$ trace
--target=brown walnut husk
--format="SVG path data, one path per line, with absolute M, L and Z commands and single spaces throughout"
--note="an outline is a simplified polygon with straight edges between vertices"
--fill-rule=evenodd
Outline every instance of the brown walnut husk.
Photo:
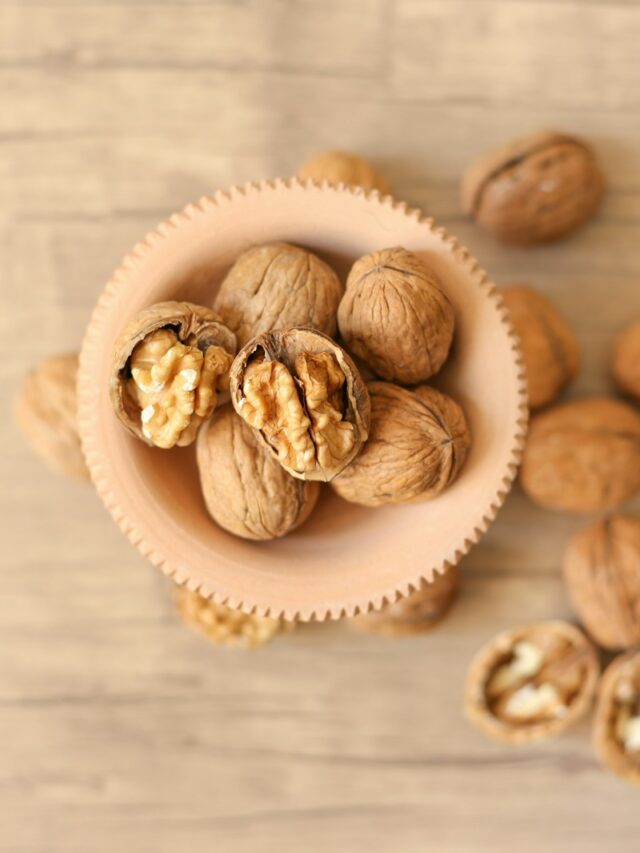
M 230 374 L 231 400 L 236 411 L 254 430 L 261 443 L 290 474 L 301 479 L 329 481 L 355 458 L 368 436 L 370 420 L 370 404 L 368 392 L 353 361 L 333 340 L 318 331 L 306 328 L 294 328 L 260 335 L 242 349 L 233 363 Z
M 432 581 L 428 583 L 424 582 L 420 589 L 379 610 L 361 614 L 349 620 L 350 626 L 360 632 L 388 637 L 420 634 L 428 631 L 441 621 L 453 603 L 458 591 L 458 576 L 456 568 L 452 566 L 446 570 L 444 574 L 435 574 Z
M 564 576 L 570 599 L 587 631 L 599 645 L 608 649 L 624 649 L 640 644 L 640 518 L 627 515 L 618 515 L 597 520 L 579 533 L 571 541 L 565 554 Z
M 386 382 L 373 382 L 368 385 L 371 401 L 371 427 L 369 440 L 358 457 L 331 483 L 334 489 L 344 500 L 369 506 L 404 503 L 434 498 L 454 481 L 464 463 L 470 443 L 470 435 L 463 411 L 458 404 L 446 395 L 427 386 L 419 386 L 410 390 Z
M 613 374 L 615 382 L 621 392 L 640 402 L 640 321 L 626 328 L 617 339 L 613 355 Z
M 319 182 L 326 181 L 333 184 L 343 183 L 349 186 L 359 186 L 366 190 L 377 190 L 382 194 L 389 194 L 389 186 L 387 180 L 373 165 L 370 161 L 356 154 L 338 150 L 330 150 L 316 155 L 301 166 L 296 173 L 301 180 L 312 179 Z
M 218 409 L 200 431 L 197 440 L 197 460 L 202 491 L 209 513 L 219 526 L 240 537 L 252 540 L 268 540 L 284 536 L 303 523 L 314 509 L 319 493 L 319 484 L 294 478 L 277 462 L 258 440 L 253 430 L 228 405 Z
M 523 245 L 534 244 L 557 239 L 573 231 L 589 219 L 599 207 L 604 191 L 603 177 L 592 150 L 580 139 L 553 131 L 542 131 L 513 141 L 490 152 L 473 163 L 462 178 L 461 197 L 463 210 L 489 232 L 504 242 Z
M 329 265 L 307 250 L 283 243 L 275 243 L 252 248 L 240 255 L 223 280 L 214 303 L 214 308 L 236 335 L 239 348 L 260 334 L 274 330 L 300 326 L 315 328 L 331 336 L 335 336 L 337 308 L 344 291 L 341 281 Z
M 201 351 L 206 360 L 207 353 L 221 352 L 228 363 L 227 369 L 217 377 L 217 383 L 212 389 L 212 405 L 214 409 L 218 391 L 226 389 L 228 368 L 236 351 L 236 337 L 212 309 L 186 302 L 167 301 L 153 305 L 137 314 L 127 325 L 116 340 L 111 368 L 110 394 L 114 410 L 119 420 L 128 431 L 149 445 L 154 446 L 154 441 L 144 434 L 140 407 L 128 391 L 131 378 L 131 359 L 135 350 L 161 330 L 169 330 L 175 334 L 178 343 L 190 349 Z M 188 426 L 175 436 L 175 441 L 161 446 L 186 446 L 195 440 L 198 426 L 208 417 L 209 411 L 202 417 L 192 412 Z
M 594 744 L 597 755 L 606 767 L 625 781 L 640 785 L 640 651 L 634 650 L 618 657 L 608 666 L 603 675 L 599 687 L 594 726 Z
M 345 293 L 338 310 L 338 324 L 341 335 L 352 353 L 366 362 L 379 377 L 401 384 L 414 384 L 427 380 L 441 368 L 448 355 L 453 336 L 455 319 L 452 305 L 437 276 L 420 257 L 400 247 L 370 253 L 356 261 L 348 276 Z
M 519 338 L 527 376 L 529 403 L 531 410 L 543 407 L 556 399 L 574 379 L 578 371 L 580 359 L 579 347 L 575 336 L 551 303 L 545 297 L 524 285 L 516 285 L 504 289 L 503 294 L 514 328 Z
M 521 485 L 528 496 L 539 505 L 550 509 L 580 513 L 599 512 L 614 509 L 640 490 L 640 413 L 625 403 L 606 397 L 588 397 L 555 406 L 535 416 L 532 420 L 521 466 Z
M 501 633 L 488 642 L 475 656 L 468 671 L 465 690 L 465 710 L 467 718 L 485 734 L 502 741 L 517 744 L 534 742 L 556 735 L 570 727 L 586 714 L 591 706 L 599 675 L 599 666 L 596 650 L 580 630 L 567 622 L 551 621 L 537 623 Z
M 77 422 L 77 400 L 76 383 L 78 367 L 78 353 L 68 353 L 48 358 L 36 367 L 24 380 L 15 407 L 16 420 L 33 451 L 53 470 L 76 479 L 89 480 L 90 476 L 82 453 Z

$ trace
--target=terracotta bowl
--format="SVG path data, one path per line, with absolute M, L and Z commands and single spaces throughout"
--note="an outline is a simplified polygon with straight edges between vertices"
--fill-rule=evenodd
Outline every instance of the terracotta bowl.
M 350 615 L 397 599 L 457 562 L 484 533 L 502 503 L 516 473 L 526 426 L 526 392 L 518 347 L 499 294 L 464 248 L 419 212 L 375 193 L 290 180 L 251 185 L 201 199 L 159 226 L 131 251 L 106 287 L 95 310 L 83 343 L 79 381 L 79 417 L 84 450 L 95 485 L 110 513 L 138 550 L 174 579 L 220 602 L 251 612 L 308 620 Z M 112 413 L 108 393 L 109 365 L 115 338 L 128 319 L 142 308 L 160 300 L 181 299 L 210 304 L 224 274 L 240 252 L 252 245 L 279 240 L 300 244 L 321 255 L 344 276 L 355 259 L 370 250 L 399 245 L 422 254 L 440 275 L 457 313 L 454 353 L 434 384 L 451 393 L 465 407 L 474 443 L 459 480 L 435 501 L 373 510 L 342 502 L 327 487 L 315 511 L 301 529 L 283 539 L 267 543 L 249 543 L 224 532 L 208 517 L 200 491 L 193 448 L 166 451 L 150 448 L 128 435 Z

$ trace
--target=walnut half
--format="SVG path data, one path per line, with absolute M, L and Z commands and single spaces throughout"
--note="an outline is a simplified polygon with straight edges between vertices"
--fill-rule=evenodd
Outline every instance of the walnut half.
M 604 765 L 617 775 L 629 782 L 640 784 L 640 652 L 636 650 L 618 657 L 608 666 L 601 680 L 595 718 L 594 733 L 594 742 L 597 753 Z
M 307 328 L 294 328 L 260 335 L 243 348 L 233 363 L 230 376 L 231 399 L 235 409 L 247 424 L 253 428 L 263 444 L 288 472 L 301 479 L 329 481 L 354 459 L 368 436 L 370 416 L 370 406 L 368 393 L 355 365 L 346 353 L 326 335 Z

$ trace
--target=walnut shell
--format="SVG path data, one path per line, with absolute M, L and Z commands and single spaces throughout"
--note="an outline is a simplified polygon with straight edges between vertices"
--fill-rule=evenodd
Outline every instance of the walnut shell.
M 563 133 L 543 131 L 513 141 L 492 151 L 472 164 L 462 179 L 461 196 L 463 210 L 489 232 L 504 242 L 523 245 L 534 244 L 557 239 L 573 231 L 589 219 L 599 207 L 604 192 L 604 180 L 593 153 L 583 141 Z
M 640 414 L 627 404 L 607 397 L 587 397 L 553 407 L 535 416 L 532 420 L 521 466 L 521 486 L 531 499 L 545 508 L 580 513 L 598 512 L 613 509 L 640 490 Z
M 564 576 L 570 599 L 587 631 L 600 646 L 610 649 L 625 649 L 640 643 L 640 518 L 626 515 L 619 515 L 598 520 L 577 534 L 570 542 L 564 559 Z
M 448 356 L 454 330 L 454 310 L 437 277 L 420 257 L 402 248 L 391 248 L 369 254 L 356 261 L 348 276 L 345 293 L 338 310 L 338 323 L 341 335 L 351 351 L 366 362 L 379 377 L 402 384 L 414 384 L 427 380 L 439 370 Z
M 348 620 L 351 627 L 360 632 L 388 637 L 413 635 L 427 632 L 444 617 L 455 599 L 458 589 L 458 576 L 456 567 L 452 566 L 443 574 L 435 574 L 431 583 L 424 583 L 420 589 L 379 610 L 362 614 Z
M 640 651 L 636 650 L 617 657 L 609 664 L 602 677 L 599 687 L 593 732 L 595 751 L 605 767 L 626 781 L 635 784 L 640 784 Z
M 329 481 L 355 458 L 368 436 L 370 420 L 370 404 L 368 392 L 353 361 L 331 338 L 315 330 L 307 328 L 293 328 L 260 335 L 246 345 L 236 357 L 230 372 L 230 394 L 235 411 L 255 430 L 261 442 L 289 473 L 301 479 Z
M 200 431 L 197 440 L 197 460 L 202 490 L 209 513 L 219 526 L 240 537 L 253 540 L 268 540 L 284 536 L 304 522 L 313 510 L 319 494 L 319 484 L 294 478 L 260 444 L 253 430 L 228 405 L 218 409 Z
M 376 189 L 382 194 L 389 194 L 389 186 L 384 176 L 377 171 L 370 161 L 358 155 L 338 150 L 331 150 L 315 155 L 298 169 L 297 176 L 300 180 L 312 179 L 319 182 L 326 181 L 333 184 L 343 183 L 346 185 L 359 186 L 368 191 Z
M 582 718 L 591 707 L 599 675 L 599 665 L 596 650 L 580 630 L 567 622 L 551 621 L 532 624 L 498 634 L 477 653 L 469 668 L 465 690 L 465 711 L 469 721 L 486 734 L 500 741 L 517 744 L 534 742 L 559 734 Z
M 89 480 L 90 476 L 82 453 L 77 423 L 77 403 L 76 382 L 78 367 L 78 353 L 68 353 L 48 358 L 37 366 L 24 380 L 15 407 L 16 420 L 32 449 L 53 470 L 76 479 Z
M 617 339 L 613 355 L 613 374 L 615 382 L 621 392 L 640 401 L 640 320 L 626 328 Z
M 276 243 L 252 248 L 240 255 L 223 280 L 214 303 L 214 308 L 236 335 L 240 348 L 257 335 L 274 330 L 300 326 L 315 328 L 331 336 L 335 336 L 337 308 L 344 291 L 342 283 L 331 267 L 315 255 L 301 248 L 283 243 Z
M 430 387 L 422 386 L 409 390 L 386 382 L 373 382 L 368 385 L 371 401 L 371 427 L 369 440 L 358 457 L 331 483 L 334 489 L 344 500 L 369 506 L 404 503 L 434 498 L 453 482 L 464 463 L 470 443 L 470 435 L 462 409 L 452 399 Z
M 116 341 L 111 367 L 110 384 L 110 396 L 116 415 L 127 431 L 151 446 L 155 443 L 145 434 L 143 418 L 140 407 L 128 392 L 127 385 L 131 377 L 131 358 L 136 347 L 161 329 L 172 329 L 180 343 L 206 354 L 211 349 L 218 348 L 232 357 L 236 351 L 236 338 L 213 310 L 202 306 L 184 302 L 167 301 L 153 305 L 139 312 L 125 327 Z M 179 446 L 184 446 L 195 441 L 198 426 L 206 418 L 191 414 L 191 422 L 175 442 Z M 215 390 L 213 389 L 213 407 L 216 399 Z M 226 377 L 218 377 L 226 383 Z
M 503 294 L 515 331 L 519 337 L 527 375 L 529 406 L 534 409 L 547 405 L 558 397 L 574 379 L 579 369 L 580 355 L 578 344 L 574 334 L 553 306 L 545 297 L 524 285 L 516 285 L 504 289 Z

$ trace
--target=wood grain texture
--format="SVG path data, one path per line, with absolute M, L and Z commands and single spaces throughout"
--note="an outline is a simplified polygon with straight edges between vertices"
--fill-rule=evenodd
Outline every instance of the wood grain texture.
M 584 350 L 584 367 L 573 393 L 610 390 L 607 359 L 614 333 L 640 312 L 640 91 L 637 67 L 640 3 L 630 0 L 312 0 L 0 0 L 0 380 L 2 384 L 0 525 L 4 547 L 0 556 L 0 850 L 15 853 L 229 851 L 322 850 L 377 851 L 636 851 L 639 828 L 638 793 L 599 770 L 590 747 L 588 723 L 559 740 L 520 751 L 486 741 L 461 719 L 462 684 L 467 663 L 478 646 L 498 630 L 527 620 L 570 615 L 558 571 L 564 544 L 583 521 L 534 509 L 516 488 L 488 536 L 463 562 L 463 596 L 447 621 L 428 637 L 391 641 L 353 635 L 342 625 L 307 627 L 252 655 L 213 649 L 177 622 L 166 581 L 137 556 L 111 522 L 91 489 L 56 478 L 30 456 L 10 417 L 10 402 L 28 365 L 51 353 L 75 348 L 100 288 L 127 248 L 168 213 L 213 188 L 269 175 L 290 174 L 304 157 L 325 146 L 344 146 L 372 156 L 387 173 L 398 196 L 426 209 L 465 241 L 497 282 L 529 281 L 553 298 L 574 325 Z M 549 125 L 588 135 L 602 160 L 611 187 L 601 216 L 561 245 L 527 251 L 502 248 L 460 217 L 457 178 L 472 156 L 509 136 Z

